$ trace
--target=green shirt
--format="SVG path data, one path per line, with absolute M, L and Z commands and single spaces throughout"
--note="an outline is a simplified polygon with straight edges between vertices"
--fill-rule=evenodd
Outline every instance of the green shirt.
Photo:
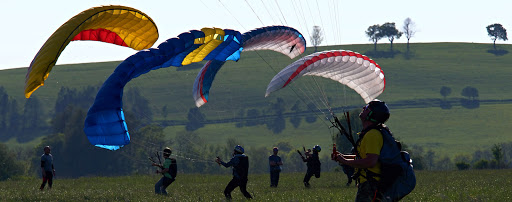
M 176 159 L 172 158 L 166 158 L 163 165 L 164 169 L 169 169 L 169 171 L 165 173 L 164 174 L 165 177 L 173 179 L 176 177 L 177 172 L 177 168 Z

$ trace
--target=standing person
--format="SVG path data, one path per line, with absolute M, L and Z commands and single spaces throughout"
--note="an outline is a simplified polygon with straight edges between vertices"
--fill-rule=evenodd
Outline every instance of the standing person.
M 163 175 L 161 179 L 155 184 L 155 193 L 158 194 L 168 195 L 167 194 L 166 188 L 173 182 L 174 182 L 177 174 L 177 166 L 176 159 L 174 158 L 170 158 L 172 151 L 169 147 L 166 147 L 163 151 L 164 162 L 163 165 L 155 163 L 152 164 L 152 166 L 156 166 L 160 168 L 162 170 L 158 170 L 155 172 L 163 174 L 161 175 Z
M 41 185 L 40 186 L 40 190 L 43 190 L 47 182 L 48 182 L 48 188 L 51 189 L 53 184 L 53 178 L 55 175 L 55 169 L 53 163 L 53 157 L 51 154 L 51 150 L 50 146 L 45 146 L 43 150 L 44 150 L 44 154 L 41 157 L 41 169 L 43 180 Z
M 244 148 L 239 145 L 235 146 L 232 159 L 226 163 L 222 161 L 218 156 L 215 161 L 220 165 L 222 165 L 227 168 L 228 167 L 233 167 L 233 177 L 224 190 L 224 194 L 227 200 L 232 200 L 231 193 L 238 186 L 243 195 L 248 199 L 252 199 L 252 197 L 246 189 L 247 188 L 248 176 L 249 162 L 248 157 L 244 153 Z
M 379 100 L 373 100 L 364 107 L 359 116 L 363 124 L 363 129 L 359 134 L 358 132 L 359 137 L 356 144 L 357 155 L 344 155 L 337 153 L 335 157 L 335 160 L 343 164 L 356 168 L 357 170 L 358 191 L 356 197 L 356 201 L 369 201 L 382 200 L 382 194 L 378 189 L 378 183 L 381 177 L 381 163 L 379 162 L 379 158 L 383 144 L 383 136 L 378 127 L 382 127 L 387 128 L 384 124 L 388 119 L 390 115 L 389 110 L 386 104 Z
M 271 182 L 270 187 L 277 187 L 279 180 L 279 175 L 281 171 L 281 167 L 283 164 L 281 158 L 277 155 L 278 153 L 278 149 L 279 148 L 275 147 L 273 149 L 273 154 L 269 156 L 269 164 L 270 170 L 269 168 L 270 174 L 270 180 Z
M 321 146 L 317 145 L 313 147 L 313 152 L 311 155 L 311 150 L 309 150 L 305 153 L 306 157 L 305 157 L 301 155 L 302 160 L 306 163 L 307 167 L 307 171 L 304 178 L 303 182 L 305 186 L 305 187 L 309 188 L 310 187 L 310 183 L 309 182 L 311 178 L 313 175 L 317 178 L 321 177 L 320 176 L 321 168 L 321 164 L 319 158 L 319 153 L 321 150 Z

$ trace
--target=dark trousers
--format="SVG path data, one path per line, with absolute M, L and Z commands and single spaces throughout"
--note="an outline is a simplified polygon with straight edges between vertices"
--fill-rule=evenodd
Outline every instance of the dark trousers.
M 49 188 L 52 188 L 53 180 L 53 175 L 52 171 L 45 171 L 46 176 L 44 178 L 43 176 L 43 181 L 40 187 L 41 190 L 44 189 L 45 186 L 48 181 L 48 184 Z
M 310 180 L 313 175 L 317 178 L 321 177 L 320 176 L 320 172 L 315 172 L 310 171 L 306 172 L 306 174 L 304 178 L 304 182 L 307 183 L 309 183 Z
M 246 189 L 247 185 L 247 179 L 239 179 L 234 177 L 228 184 L 225 189 L 224 192 L 226 198 L 228 199 L 232 199 L 231 194 L 232 191 L 237 187 L 239 187 L 243 195 L 247 198 L 252 198 L 252 197 L 249 192 L 248 193 Z
M 347 176 L 348 179 L 347 186 L 351 184 L 352 180 L 352 176 L 354 175 L 355 170 L 354 168 L 347 165 L 342 165 L 343 171 Z
M 277 187 L 279 180 L 280 171 L 272 171 L 271 170 L 270 175 L 271 186 Z
M 382 198 L 382 194 L 381 193 L 377 191 L 377 187 L 376 183 L 371 183 L 367 181 L 358 185 L 358 189 L 355 202 L 364 202 L 383 201 L 387 201 Z
M 164 176 L 155 184 L 155 192 L 156 194 L 160 194 L 167 195 L 166 189 L 171 183 L 175 181 L 175 179 L 168 178 Z

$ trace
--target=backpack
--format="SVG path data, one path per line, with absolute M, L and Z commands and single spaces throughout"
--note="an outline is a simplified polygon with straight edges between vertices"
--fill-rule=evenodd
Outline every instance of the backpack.
M 395 140 L 388 128 L 381 125 L 376 127 L 370 128 L 364 132 L 360 138 L 361 140 L 366 132 L 372 129 L 377 129 L 381 132 L 383 139 L 383 145 L 379 157 L 379 161 L 381 164 L 381 169 L 380 180 L 377 184 L 377 188 L 386 200 L 397 201 L 409 194 L 415 187 L 416 183 L 416 179 L 411 158 L 407 151 L 402 151 L 402 147 L 400 142 Z M 370 176 L 371 171 L 365 170 Z M 372 175 L 378 175 L 377 173 Z

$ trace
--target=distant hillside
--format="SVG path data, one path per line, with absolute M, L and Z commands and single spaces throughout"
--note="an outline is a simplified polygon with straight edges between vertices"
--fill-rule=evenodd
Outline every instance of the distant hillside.
M 422 146 L 426 149 L 433 149 L 449 156 L 459 153 L 471 154 L 475 149 L 488 149 L 492 144 L 512 141 L 512 137 L 508 133 L 512 128 L 509 124 L 512 120 L 512 114 L 505 112 L 512 110 L 512 88 L 510 88 L 510 77 L 512 73 L 512 45 L 498 45 L 501 55 L 492 54 L 492 44 L 454 43 L 437 43 L 411 44 L 411 53 L 405 57 L 405 44 L 394 44 L 394 53 L 389 52 L 389 44 L 378 44 L 378 53 L 373 52 L 373 44 L 320 47 L 319 50 L 344 49 L 367 54 L 382 67 L 386 78 L 386 90 L 379 98 L 390 105 L 392 114 L 388 124 L 396 136 L 407 144 Z M 310 92 L 322 91 L 333 101 L 332 106 L 336 107 L 349 106 L 353 108 L 363 106 L 363 100 L 351 90 L 333 82 L 320 79 L 297 82 L 265 98 L 266 85 L 277 72 L 295 60 L 271 51 L 244 52 L 238 62 L 228 61 L 217 76 L 210 92 L 210 102 L 199 109 L 205 114 L 208 124 L 196 131 L 205 141 L 223 145 L 229 137 L 233 137 L 248 145 L 272 145 L 279 141 L 289 141 L 295 146 L 318 144 L 328 145 L 332 143 L 329 128 L 330 123 L 322 120 L 322 114 L 318 116 L 319 120 L 311 125 L 303 120 L 298 128 L 294 128 L 289 122 L 289 118 L 297 115 L 290 110 L 295 103 L 301 103 L 303 110 L 308 111 L 305 105 L 316 100 L 307 97 L 316 95 Z M 185 67 L 171 67 L 152 71 L 133 80 L 126 88 L 138 87 L 149 101 L 155 115 L 155 123 L 163 125 L 168 122 L 186 122 L 188 110 L 194 107 L 192 96 L 192 85 L 201 63 L 189 68 Z M 100 86 L 120 62 L 61 65 L 54 67 L 46 83 L 33 94 L 41 99 L 49 111 L 54 107 L 57 94 L 61 87 L 82 88 L 89 85 Z M 274 134 L 263 125 L 237 128 L 235 120 L 242 121 L 240 113 L 246 113 L 250 109 L 258 109 L 262 113 L 279 98 L 284 99 L 287 115 L 286 129 L 278 134 Z M 22 104 L 24 100 L 23 91 L 26 68 L 0 71 L 0 86 L 4 87 L 10 96 Z M 462 101 L 461 91 L 468 86 L 478 89 L 478 106 L 466 107 Z M 165 128 L 169 138 L 184 130 L 182 125 Z M 445 99 L 439 92 L 444 85 L 452 91 Z M 167 106 L 169 113 L 166 119 L 160 112 L 163 106 Z M 314 90 L 316 85 L 321 86 L 321 90 Z M 314 49 L 309 48 L 307 54 Z

